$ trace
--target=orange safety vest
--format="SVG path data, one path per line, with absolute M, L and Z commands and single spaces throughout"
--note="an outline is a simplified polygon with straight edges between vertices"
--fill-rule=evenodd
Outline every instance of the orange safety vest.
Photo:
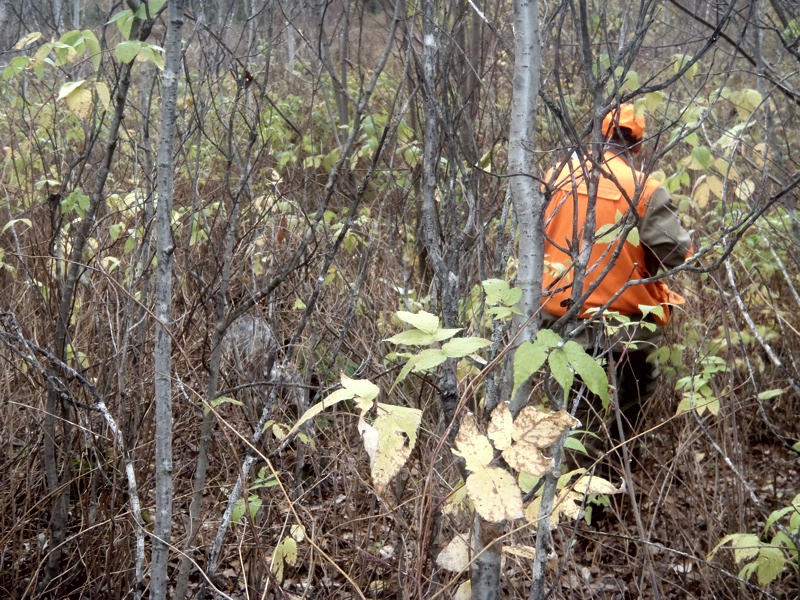
M 587 208 L 589 201 L 587 185 L 579 159 L 564 167 L 556 180 L 555 189 L 545 213 L 545 270 L 543 280 L 542 308 L 553 315 L 562 316 L 568 310 L 568 302 L 572 292 L 572 260 L 568 248 L 582 245 Z M 658 181 L 635 170 L 621 157 L 612 152 L 606 152 L 603 169 L 613 174 L 617 182 L 601 174 L 598 180 L 596 210 L 596 231 L 606 225 L 614 226 L 634 205 L 640 217 L 644 216 L 649 201 L 656 188 L 661 185 Z M 603 306 L 630 280 L 649 277 L 645 265 L 645 247 L 626 241 L 613 265 L 597 287 L 585 301 L 579 318 L 589 318 L 592 314 L 585 311 Z M 662 281 L 630 286 L 606 308 L 625 315 L 642 315 L 639 305 L 652 306 L 662 305 L 664 309 L 663 317 L 652 314 L 657 324 L 665 326 L 670 316 L 669 304 L 683 304 L 683 299 L 669 290 Z M 605 270 L 621 242 L 621 235 L 606 243 L 594 242 L 584 282 L 584 293 Z M 577 208 L 577 219 L 573 218 Z M 616 231 L 621 233 L 621 225 Z

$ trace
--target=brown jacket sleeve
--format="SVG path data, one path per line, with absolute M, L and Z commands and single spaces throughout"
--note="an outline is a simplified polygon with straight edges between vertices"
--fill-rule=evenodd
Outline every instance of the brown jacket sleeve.
M 683 263 L 691 252 L 691 239 L 689 234 L 684 228 L 679 218 L 677 209 L 672 202 L 668 191 L 663 186 L 659 186 L 652 194 L 645 213 L 639 227 L 640 241 L 649 251 L 650 255 L 647 266 L 650 274 L 654 275 L 661 269 L 671 269 Z

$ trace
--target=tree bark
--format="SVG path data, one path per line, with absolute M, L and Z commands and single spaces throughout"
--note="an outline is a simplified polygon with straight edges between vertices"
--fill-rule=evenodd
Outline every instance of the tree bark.
M 542 217 L 545 206 L 545 200 L 535 176 L 534 148 L 536 140 L 535 122 L 538 109 L 539 82 L 541 69 L 541 49 L 538 0 L 516 0 L 514 4 L 515 44 L 515 61 L 513 85 L 512 114 L 509 135 L 509 177 L 512 200 L 519 225 L 519 265 L 516 285 L 524 292 L 519 306 L 525 316 L 515 317 L 514 326 L 519 332 L 517 342 L 529 341 L 535 336 L 537 325 L 532 316 L 538 311 L 543 267 L 543 242 L 544 238 Z M 494 600 L 500 597 L 499 583 L 501 558 L 499 546 L 491 543 L 503 530 L 483 521 L 476 515 L 473 529 L 475 558 L 471 570 L 473 600 Z M 527 401 L 529 388 L 523 385 L 511 402 L 512 413 L 516 415 Z
M 173 146 L 175 138 L 177 114 L 177 87 L 182 58 L 181 48 L 184 0 L 172 0 L 169 4 L 169 20 L 165 48 L 165 67 L 162 77 L 162 114 L 157 161 L 158 165 L 157 184 L 159 194 L 156 212 L 157 259 L 155 314 L 157 322 L 154 356 L 155 372 L 155 453 L 156 499 L 151 574 L 151 599 L 166 599 L 168 578 L 167 571 L 172 520 L 173 486 L 171 352 L 172 286 L 174 247 L 171 224 L 174 189 L 174 160 Z

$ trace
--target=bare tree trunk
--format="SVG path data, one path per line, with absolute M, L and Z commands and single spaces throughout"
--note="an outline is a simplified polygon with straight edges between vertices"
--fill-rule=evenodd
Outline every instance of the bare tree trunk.
M 182 57 L 181 48 L 184 0 L 172 0 L 169 4 L 169 18 L 165 51 L 166 57 L 161 98 L 162 115 L 158 153 L 158 166 L 157 185 L 159 194 L 156 212 L 157 258 L 155 315 L 157 322 L 154 354 L 155 376 L 155 449 L 156 503 L 151 573 L 151 598 L 166 599 L 168 578 L 167 573 L 172 515 L 173 489 L 171 353 L 172 285 L 174 248 L 171 225 L 174 190 L 174 169 L 173 146 L 175 138 L 177 114 L 177 87 Z
M 64 21 L 62 17 L 61 0 L 51 0 L 53 9 L 53 28 L 58 36 L 65 32 L 64 31 Z
M 8 37 L 8 27 L 10 23 L 11 14 L 10 5 L 11 0 L 0 0 L 0 56 L 3 55 L 11 44 L 11 41 Z M 2 64 L 6 63 L 2 60 Z
M 512 114 L 509 135 L 509 167 L 511 195 L 519 226 L 519 269 L 517 275 L 517 285 L 524 293 L 519 305 L 525 315 L 515 318 L 515 327 L 520 331 L 517 341 L 522 342 L 534 338 L 537 322 L 531 320 L 539 306 L 543 261 L 544 238 L 542 217 L 545 206 L 545 199 L 534 176 L 535 172 L 534 149 L 536 138 L 535 122 L 538 109 L 539 82 L 541 69 L 541 49 L 538 0 L 516 0 L 514 4 L 515 44 L 515 63 L 513 85 Z M 476 515 L 473 530 L 473 550 L 476 557 L 471 568 L 472 600 L 496 600 L 500 594 L 500 548 L 493 543 L 502 532 L 502 528 L 483 521 Z M 516 414 L 524 407 L 530 389 L 523 386 L 511 402 L 512 413 Z M 549 538 L 549 520 L 546 519 L 544 536 L 541 531 L 537 534 L 537 556 L 539 540 Z

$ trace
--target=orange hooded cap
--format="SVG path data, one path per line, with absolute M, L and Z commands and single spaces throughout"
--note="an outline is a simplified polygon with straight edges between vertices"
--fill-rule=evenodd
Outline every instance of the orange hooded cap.
M 629 129 L 634 137 L 639 140 L 643 139 L 646 128 L 644 116 L 640 115 L 636 115 L 634 105 L 630 103 L 625 103 L 620 106 L 619 110 L 614 109 L 607 114 L 604 119 L 602 125 L 602 131 L 605 136 L 610 136 L 614 127 L 626 128 Z

